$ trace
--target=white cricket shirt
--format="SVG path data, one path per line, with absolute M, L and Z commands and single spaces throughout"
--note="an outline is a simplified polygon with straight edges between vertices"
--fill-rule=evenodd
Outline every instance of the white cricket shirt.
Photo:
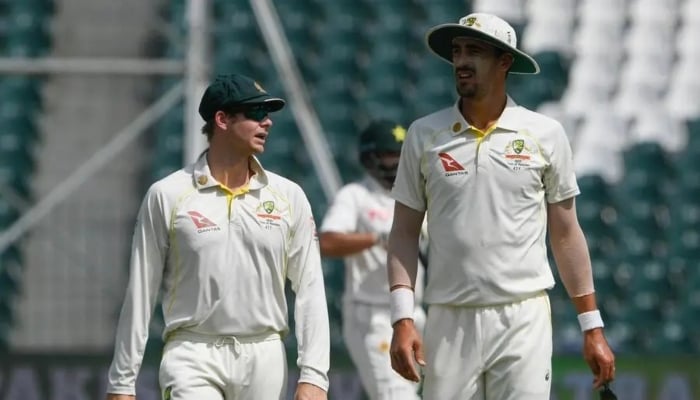
M 396 200 L 413 209 L 427 212 L 430 253 L 429 257 L 428 284 L 425 291 L 425 302 L 429 304 L 464 305 L 484 305 L 508 303 L 553 286 L 554 280 L 548 263 L 545 240 L 547 225 L 546 204 L 565 200 L 579 194 L 574 171 L 571 149 L 561 124 L 550 118 L 518 106 L 510 98 L 498 122 L 484 133 L 470 127 L 459 111 L 459 103 L 417 120 L 410 126 L 401 155 L 398 173 L 392 195 Z
M 266 172 L 255 158 L 251 157 L 251 167 L 254 171 L 247 188 L 232 192 L 214 179 L 203 154 L 197 162 L 153 184 L 146 195 L 139 213 L 133 240 L 129 282 L 118 325 L 114 359 L 110 368 L 108 392 L 132 394 L 146 344 L 149 323 L 159 290 L 163 290 L 162 304 L 165 323 L 164 337 L 178 329 L 213 335 L 254 336 L 278 332 L 283 335 L 288 331 L 285 279 L 289 279 L 296 294 L 295 305 L 296 332 L 299 345 L 300 382 L 309 382 L 324 388 L 328 388 L 329 350 L 329 327 L 319 249 L 311 208 L 305 195 L 298 185 L 274 173 Z
M 365 176 L 362 180 L 345 185 L 336 195 L 324 218 L 320 228 L 322 232 L 355 233 L 389 233 L 392 225 L 394 210 L 394 201 L 389 191 L 384 188 L 371 176 Z M 344 258 L 345 266 L 345 277 L 344 300 L 348 300 L 377 305 L 390 305 L 390 299 L 387 268 L 387 252 L 385 247 L 379 244 L 370 248 Z M 423 269 L 419 263 L 415 288 L 416 304 L 421 304 L 424 283 L 423 278 Z

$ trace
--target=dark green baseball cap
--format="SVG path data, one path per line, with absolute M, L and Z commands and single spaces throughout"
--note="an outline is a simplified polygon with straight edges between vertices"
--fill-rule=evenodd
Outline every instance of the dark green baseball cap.
M 269 95 L 258 82 L 251 78 L 240 74 L 221 74 L 216 76 L 214 81 L 208 86 L 204 93 L 200 103 L 198 111 L 201 116 L 206 122 L 213 118 L 217 111 L 226 111 L 235 108 L 262 105 L 266 106 L 270 112 L 278 111 L 284 107 L 285 103 L 283 99 L 275 97 Z
M 372 153 L 393 152 L 400 153 L 406 133 L 406 129 L 398 123 L 390 120 L 380 119 L 371 122 L 361 133 L 359 139 L 359 151 L 361 155 Z

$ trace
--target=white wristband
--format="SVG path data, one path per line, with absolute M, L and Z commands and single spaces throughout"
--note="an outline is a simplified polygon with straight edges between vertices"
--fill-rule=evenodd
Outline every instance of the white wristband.
M 599 310 L 595 310 L 582 313 L 577 316 L 582 333 L 592 329 L 605 327 Z
M 392 325 L 396 322 L 402 319 L 413 319 L 414 315 L 415 302 L 413 290 L 405 287 L 400 287 L 391 291 L 390 296 L 391 322 Z

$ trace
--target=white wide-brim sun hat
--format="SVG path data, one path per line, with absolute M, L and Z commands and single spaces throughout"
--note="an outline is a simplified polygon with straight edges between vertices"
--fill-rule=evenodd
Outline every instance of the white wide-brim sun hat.
M 494 15 L 483 13 L 472 13 L 460 19 L 458 23 L 449 23 L 438 25 L 430 29 L 426 35 L 427 44 L 431 51 L 452 65 L 452 40 L 457 37 L 469 37 L 481 40 L 512 54 L 514 58 L 513 64 L 509 72 L 519 74 L 537 74 L 540 70 L 538 63 L 530 56 L 517 48 L 517 39 L 515 31 L 511 25 L 504 20 Z

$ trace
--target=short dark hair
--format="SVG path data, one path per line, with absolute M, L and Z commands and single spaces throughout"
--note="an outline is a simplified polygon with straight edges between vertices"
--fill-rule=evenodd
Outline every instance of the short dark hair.
M 201 133 L 206 135 L 209 142 L 212 138 L 214 131 L 215 125 L 214 116 L 211 119 L 205 122 L 201 129 Z M 238 113 L 244 112 L 246 108 L 238 106 L 239 107 L 233 107 L 229 109 L 225 110 L 219 110 L 223 112 L 228 116 L 232 116 Z
M 210 141 L 213 134 L 214 128 L 214 121 L 215 120 L 211 119 L 207 121 L 204 124 L 201 129 L 201 133 L 206 135 L 207 137 L 207 141 Z

